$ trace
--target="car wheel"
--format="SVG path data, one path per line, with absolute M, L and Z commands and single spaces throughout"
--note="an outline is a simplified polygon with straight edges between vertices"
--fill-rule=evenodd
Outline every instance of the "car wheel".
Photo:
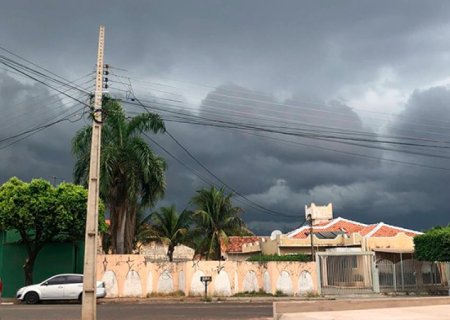
M 78 297 L 79 304 L 80 303 L 82 303 L 82 299 L 83 295 L 81 292 Z
M 35 292 L 28 292 L 25 296 L 25 298 L 24 299 L 27 304 L 35 304 L 39 302 L 39 295 Z

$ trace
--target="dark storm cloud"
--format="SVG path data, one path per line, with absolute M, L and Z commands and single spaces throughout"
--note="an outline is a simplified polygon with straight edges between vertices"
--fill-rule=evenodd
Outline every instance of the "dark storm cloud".
M 296 215 L 298 219 L 293 224 L 298 225 L 303 219 L 303 208 L 305 204 L 314 201 L 324 202 L 329 201 L 343 202 L 348 196 L 354 198 L 359 186 L 365 187 L 368 180 L 377 176 L 379 161 L 368 162 L 348 155 L 348 153 L 362 153 L 359 147 L 344 145 L 293 136 L 261 132 L 253 129 L 244 131 L 206 126 L 169 124 L 168 129 L 207 167 L 230 186 L 260 204 L 277 211 Z M 349 108 L 341 104 L 309 106 L 300 113 L 298 109 L 293 111 L 286 107 L 295 104 L 292 99 L 279 104 L 262 93 L 249 91 L 244 88 L 227 85 L 210 92 L 203 101 L 197 114 L 203 119 L 227 121 L 248 126 L 262 126 L 278 130 L 297 133 L 299 129 L 314 130 L 317 134 L 331 125 L 334 131 L 349 128 L 358 131 L 366 130 L 357 115 Z M 169 160 L 167 200 L 184 199 L 186 205 L 196 188 L 206 184 L 173 161 Z M 245 208 L 246 212 L 244 216 L 255 231 L 267 233 L 277 228 L 285 229 L 285 225 L 292 224 L 292 219 L 284 218 L 277 218 L 275 223 L 273 216 L 249 204 L 236 195 L 236 204 Z M 171 147 L 171 151 L 184 162 L 196 168 L 205 175 L 209 176 L 203 169 L 197 166 L 186 154 L 167 139 L 163 138 L 162 143 Z M 376 157 L 381 155 L 379 151 L 369 152 L 365 155 Z M 350 189 L 350 191 L 333 194 L 333 189 Z M 356 199 L 365 201 L 370 195 L 366 193 Z M 210 177 L 218 186 L 223 184 Z M 284 111 L 277 114 L 273 110 Z
M 0 24 L 1 42 L 47 65 L 54 65 L 57 70 L 65 70 L 65 75 L 91 69 L 95 61 L 91 55 L 95 50 L 98 24 L 103 23 L 107 26 L 107 60 L 111 63 L 147 75 L 178 75 L 184 79 L 213 81 L 217 84 L 229 81 L 266 90 L 286 90 L 326 98 L 332 97 L 344 85 L 355 85 L 372 81 L 382 67 L 392 68 L 399 73 L 414 76 L 426 74 L 427 78 L 446 75 L 440 64 L 448 60 L 443 53 L 450 47 L 445 40 L 449 5 L 447 1 L 435 2 L 431 5 L 420 1 L 371 2 L 349 1 L 338 4 L 307 1 L 262 2 L 256 1 L 235 2 L 223 1 L 78 1 L 74 2 L 34 1 L 16 1 L 3 3 Z
M 3 142 L 0 146 L 0 181 L 5 181 L 14 175 L 22 179 L 27 180 L 38 177 L 42 177 L 51 180 L 56 177 L 60 180 L 71 181 L 71 169 L 73 162 L 70 153 L 70 143 L 72 136 L 80 125 L 66 121 L 55 126 L 39 132 L 22 141 L 13 139 Z M 0 73 L 0 136 L 2 140 L 33 128 L 61 118 L 80 108 L 80 106 L 75 106 L 71 103 L 64 102 L 39 85 L 24 84 L 3 73 Z M 81 112 L 69 119 L 73 121 L 80 118 Z M 8 143 L 14 143 L 10 147 Z
M 2 2 L 0 13 L 0 44 L 72 80 L 94 68 L 98 25 L 102 23 L 106 26 L 106 62 L 130 72 L 115 69 L 113 73 L 165 82 L 165 78 L 181 80 L 177 85 L 195 115 L 244 122 L 251 125 L 264 123 L 278 129 L 282 127 L 315 130 L 324 133 L 339 130 L 371 133 L 366 125 L 368 120 L 347 106 L 346 101 L 357 100 L 375 86 L 380 94 L 392 90 L 409 99 L 401 115 L 393 119 L 383 116 L 383 126 L 392 135 L 446 139 L 450 97 L 446 88 L 412 91 L 418 88 L 429 87 L 448 78 L 447 66 L 450 49 L 448 26 L 450 7 L 449 1 L 434 1 L 432 5 L 423 1 L 344 1 L 338 2 L 290 1 L 17 1 Z M 336 214 L 365 222 L 383 221 L 418 229 L 447 222 L 448 205 L 443 191 L 448 183 L 448 175 L 442 171 L 383 162 L 380 158 L 420 163 L 424 165 L 446 166 L 445 160 L 360 147 L 352 145 L 287 135 L 278 135 L 249 130 L 245 133 L 234 130 L 168 122 L 167 127 L 198 159 L 226 182 L 253 200 L 274 210 L 298 214 L 299 220 L 274 217 L 238 202 L 246 208 L 245 219 L 255 231 L 267 233 L 276 228 L 285 229 L 302 221 L 304 205 L 312 201 L 323 204 L 333 202 Z M 0 151 L 0 177 L 3 181 L 14 175 L 27 179 L 38 176 L 70 179 L 73 161 L 70 152 L 70 139 L 83 123 L 65 122 Z M 65 103 L 41 86 L 0 74 L 1 137 L 8 136 L 42 122 L 49 116 L 65 110 L 60 104 Z M 186 207 L 194 191 L 206 184 L 154 146 L 169 161 L 167 197 L 158 205 L 176 203 L 179 210 Z M 156 138 L 183 162 L 208 175 L 167 137 Z M 196 91 L 182 83 L 198 83 L 220 88 Z M 375 111 L 392 112 L 384 103 L 377 103 Z M 110 89 L 113 94 L 124 87 L 115 82 Z

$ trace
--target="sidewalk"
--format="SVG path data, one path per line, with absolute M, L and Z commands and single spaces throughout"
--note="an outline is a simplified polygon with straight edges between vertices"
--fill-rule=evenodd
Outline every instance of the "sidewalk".
M 378 320 L 383 318 L 388 319 L 406 319 L 410 320 L 415 319 L 450 319 L 450 297 L 442 296 L 444 297 L 388 297 L 372 299 L 346 299 L 317 301 L 279 302 L 274 303 L 274 319 L 311 319 L 309 320 L 339 319 Z M 402 313 L 408 316 L 399 317 Z M 420 315 L 415 318 L 414 314 Z M 392 313 L 396 317 L 391 317 Z
M 337 311 L 307 312 L 285 314 L 278 318 L 281 320 L 295 320 L 299 319 L 306 320 L 375 320 L 385 319 L 394 320 L 450 320 L 450 305 L 431 305 L 433 306 L 409 307 L 390 308 L 376 309 L 355 310 Z

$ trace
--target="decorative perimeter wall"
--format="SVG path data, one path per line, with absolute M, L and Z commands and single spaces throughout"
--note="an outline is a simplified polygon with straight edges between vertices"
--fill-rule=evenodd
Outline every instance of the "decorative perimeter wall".
M 97 279 L 105 281 L 107 297 L 143 297 L 175 294 L 173 293 L 195 296 L 204 295 L 204 285 L 200 280 L 200 276 L 212 276 L 212 281 L 208 287 L 208 294 L 214 296 L 230 296 L 242 292 L 262 291 L 273 294 L 280 292 L 293 296 L 305 295 L 317 291 L 317 285 L 316 266 L 315 262 L 264 262 L 212 261 L 162 262 L 146 262 L 143 255 L 99 255 L 97 259 Z

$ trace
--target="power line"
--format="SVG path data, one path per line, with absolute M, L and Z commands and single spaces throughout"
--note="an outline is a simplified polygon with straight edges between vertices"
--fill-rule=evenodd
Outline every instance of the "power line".
M 16 108 L 17 104 L 14 105 L 14 108 L 10 108 L 13 114 L 3 114 L 1 117 L 6 123 L 2 125 L 3 132 L 12 127 L 16 128 L 21 126 L 22 123 L 29 122 L 29 119 L 34 119 L 39 117 L 42 113 L 41 109 L 35 107 L 37 103 L 44 104 L 41 100 L 34 97 L 32 97 L 27 100 L 18 104 L 23 104 L 27 101 L 33 108 L 28 107 L 21 112 Z M 45 102 L 45 107 L 54 110 L 58 110 L 64 108 L 68 103 L 72 103 L 72 100 L 68 100 L 68 101 L 61 104 L 61 100 L 59 97 L 60 93 L 56 93 L 56 94 L 49 96 L 49 100 Z M 70 88 L 65 91 L 66 93 L 73 89 Z M 77 98 L 82 99 L 83 97 L 79 95 Z
M 82 108 L 77 110 L 66 116 L 60 119 L 58 119 L 49 123 L 44 124 L 22 132 L 6 138 L 0 139 L 0 143 L 10 140 L 17 139 L 5 145 L 1 147 L 0 146 L 0 151 L 11 146 L 37 133 L 43 130 L 53 126 L 64 121 L 70 121 L 70 118 L 74 116 L 85 108 L 86 107 L 82 107 Z M 81 119 L 83 112 L 80 117 L 77 121 L 81 120 Z
M 19 68 L 26 70 L 53 82 L 67 86 L 71 87 L 71 84 L 67 80 L 60 76 L 34 63 L 28 61 L 28 60 L 21 58 L 22 59 L 35 66 L 46 71 L 51 74 L 56 76 L 57 78 L 50 76 L 49 75 L 37 70 L 16 61 L 10 58 L 0 54 L 0 59 L 2 59 L 4 64 L 7 63 L 12 64 Z M 83 91 L 79 89 L 79 88 L 72 86 L 72 88 L 78 90 Z
M 297 109 L 307 109 L 319 112 L 336 113 L 342 116 L 348 116 L 348 114 L 344 114 L 338 111 L 320 110 L 313 108 L 304 107 L 302 104 L 306 104 L 329 108 L 329 105 L 323 103 L 308 101 L 301 101 L 297 99 L 289 99 L 293 104 L 279 103 L 269 101 L 266 99 L 273 99 L 273 97 L 253 91 L 245 89 L 240 90 L 237 88 L 218 87 L 213 85 L 201 84 L 186 81 L 166 79 L 175 82 L 184 83 L 193 86 L 197 86 L 215 90 L 217 92 L 209 92 L 209 95 L 213 95 L 262 103 L 271 105 Z M 351 110 L 376 114 L 392 117 L 403 117 L 403 115 L 377 111 L 347 107 Z M 155 82 L 151 82 L 135 78 L 132 80 L 144 83 L 176 89 L 181 89 L 180 87 L 166 84 L 167 83 Z M 450 124 L 450 121 L 446 121 L 441 119 L 420 119 L 420 123 L 413 123 L 421 126 L 425 125 L 423 121 L 433 121 L 446 124 Z M 266 100 L 250 98 L 227 94 L 226 92 L 233 94 L 243 94 L 262 97 Z M 110 74 L 131 80 L 131 77 L 113 73 Z M 370 118 L 376 120 L 382 120 L 379 118 Z M 399 121 L 408 122 L 403 119 L 399 119 Z M 111 69 L 119 69 L 113 67 Z M 221 91 L 225 93 L 220 93 Z
M 296 217 L 298 216 L 287 214 L 266 208 L 251 200 L 249 198 L 242 194 L 234 188 L 230 186 L 216 175 L 201 162 L 174 137 L 171 133 L 166 130 L 166 132 L 171 139 L 181 148 L 199 165 L 206 171 L 223 185 L 233 192 L 237 195 L 258 208 L 268 213 L 274 214 L 278 216 L 291 217 Z M 135 96 L 133 91 L 131 91 L 135 100 L 148 112 L 150 112 L 148 108 Z
M 427 165 L 418 163 L 399 160 L 386 158 L 378 157 L 346 151 L 314 145 L 311 145 L 299 143 L 294 143 L 296 144 L 305 146 L 326 151 L 329 151 L 346 155 L 356 157 L 374 160 L 386 162 L 395 164 L 426 168 L 431 169 L 435 169 L 439 170 L 450 171 L 450 169 L 443 167 Z M 242 130 L 251 130 L 248 128 L 242 128 L 242 126 L 229 122 L 227 127 L 227 122 L 225 121 L 214 120 L 209 123 L 203 122 L 197 122 L 177 120 L 173 120 L 173 122 L 179 122 L 197 125 L 215 127 L 231 129 Z M 153 109 L 160 111 L 165 111 L 159 108 L 151 107 L 146 108 Z M 178 114 L 176 112 L 170 111 L 166 112 Z M 194 118 L 198 118 L 198 116 L 190 115 Z M 122 101 L 124 102 L 134 104 L 131 102 Z M 180 113 L 184 116 L 186 114 Z M 254 128 L 251 129 L 254 130 Z
M 269 122 L 300 124 L 304 126 L 311 126 L 320 127 L 327 130 L 333 129 L 340 131 L 344 131 L 344 129 L 330 125 L 326 126 L 315 125 L 308 122 L 304 122 L 297 120 L 293 120 L 292 117 L 299 117 L 298 113 L 289 112 L 289 111 L 263 107 L 254 105 L 240 104 L 233 102 L 211 99 L 209 96 L 213 94 L 211 92 L 208 97 L 207 101 L 220 103 L 229 105 L 234 108 L 239 107 L 254 109 L 260 109 L 269 111 L 271 114 L 278 113 L 284 114 L 292 116 L 288 119 L 265 114 L 263 118 L 256 116 L 254 112 L 247 112 L 221 108 L 217 106 L 208 105 L 204 101 L 201 105 L 201 112 L 204 113 L 211 109 L 220 111 L 214 111 L 214 113 L 247 115 L 253 119 L 256 119 Z M 448 137 L 448 134 L 444 134 L 441 132 L 426 130 L 422 130 L 407 128 L 402 128 L 401 131 L 408 131 Z M 421 126 L 430 127 L 434 129 L 448 130 L 448 127 L 439 127 L 435 125 L 428 125 L 421 123 L 410 122 L 402 120 L 403 122 Z M 387 135 L 376 135 L 375 133 L 371 132 L 356 130 L 351 131 L 363 134 L 381 137 Z M 315 114 L 307 114 L 306 118 L 316 118 L 321 121 L 323 120 L 323 116 Z M 356 115 L 352 116 L 345 114 L 353 120 L 343 120 L 348 123 L 353 126 Z M 426 141 L 431 139 L 416 137 L 403 137 L 403 138 Z M 313 109 L 316 111 L 320 111 L 329 112 L 326 110 Z M 341 119 L 333 119 L 339 122 L 344 121 Z M 182 107 L 185 109 L 192 109 L 185 106 Z M 156 99 L 161 100 L 157 97 L 151 96 Z M 271 102 L 266 102 L 266 104 L 271 104 Z M 179 106 L 171 106 L 174 107 L 181 107 Z M 154 104 L 156 101 L 152 101 Z
M 0 45 L 0 50 L 2 50 L 30 64 L 55 76 L 59 78 L 64 81 L 66 81 L 67 80 L 49 70 L 27 59 L 7 49 Z
M 89 105 L 82 101 L 73 97 L 65 92 L 58 89 L 59 88 L 54 87 L 35 77 L 13 66 L 0 60 L 0 64 L 1 63 L 7 66 L 24 75 L 31 79 L 35 80 L 35 81 L 40 83 L 58 92 L 63 95 L 80 103 L 88 107 L 90 107 Z
M 397 141 L 374 139 L 363 138 L 348 136 L 351 133 L 348 133 L 344 136 L 325 134 L 323 134 L 321 130 L 303 129 L 296 128 L 297 131 L 289 131 L 277 129 L 278 128 L 288 129 L 285 127 L 278 127 L 272 128 L 267 126 L 263 126 L 251 123 L 246 123 L 229 120 L 218 119 L 189 114 L 190 115 L 177 111 L 171 111 L 156 107 L 151 107 L 151 108 L 159 111 L 187 116 L 207 121 L 207 123 L 219 123 L 227 125 L 234 125 L 244 129 L 256 130 L 292 136 L 336 142 L 351 145 L 356 145 L 350 141 L 353 141 L 380 144 L 389 144 L 410 147 L 416 147 L 440 149 L 449 149 L 450 146 L 443 145 L 416 143 Z M 394 149 L 383 148 L 366 145 L 358 144 L 358 146 L 372 148 L 384 149 L 392 151 L 398 151 Z M 442 141 L 430 140 L 437 143 L 450 143 L 450 141 Z M 125 100 L 122 102 L 129 104 L 134 104 Z M 396 139 L 401 139 L 397 137 L 390 137 Z M 399 150 L 400 153 L 405 150 Z

